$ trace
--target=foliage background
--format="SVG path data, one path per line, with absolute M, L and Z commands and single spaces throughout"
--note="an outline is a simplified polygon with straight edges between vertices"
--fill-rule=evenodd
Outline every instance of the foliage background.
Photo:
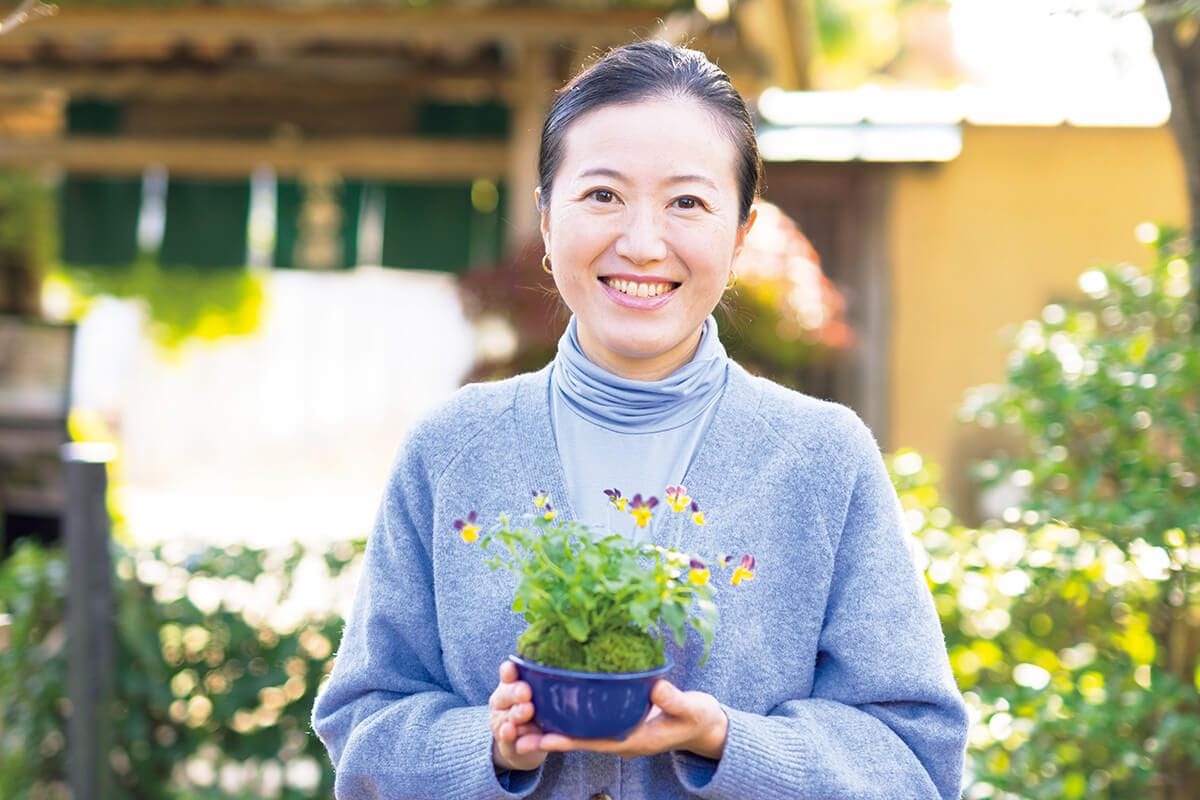
M 112 711 L 113 743 L 109 762 L 116 780 L 114 798 L 170 798 L 185 800 L 255 796 L 292 798 L 332 796 L 332 773 L 324 749 L 309 731 L 310 712 L 319 682 L 331 669 L 333 649 L 341 634 L 341 615 L 333 605 L 348 592 L 364 542 L 341 542 L 318 555 L 296 546 L 275 550 L 205 548 L 190 553 L 171 546 L 145 550 L 116 549 L 116 641 L 117 687 Z M 12 617 L 12 646 L 0 652 L 0 797 L 11 798 L 66 797 L 65 614 L 66 567 L 62 551 L 24 543 L 0 567 L 0 611 Z M 295 591 L 296 579 L 324 582 L 330 607 L 313 611 Z
M 1079 280 L 1086 297 L 1054 303 L 1017 332 L 1005 384 L 976 391 L 963 410 L 968 421 L 1008 429 L 1015 447 L 980 466 L 981 479 L 1019 487 L 1022 501 L 976 529 L 959 524 L 938 499 L 938 471 L 913 451 L 900 451 L 890 461 L 918 558 L 934 595 L 955 673 L 972 711 L 968 798 L 1189 798 L 1200 767 L 1200 511 L 1195 488 L 1200 465 L 1200 354 L 1189 269 L 1195 255 L 1174 231 L 1161 231 L 1148 271 L 1121 264 L 1089 270 Z M 112 762 L 122 798 L 216 798 L 244 796 L 247 791 L 278 797 L 328 796 L 332 777 L 325 754 L 307 728 L 313 697 L 330 664 L 341 625 L 337 609 L 300 609 L 294 602 L 298 577 L 318 566 L 331 602 L 346 596 L 363 542 L 346 542 L 323 554 L 242 549 L 117 551 L 119 680 Z M 25 544 L 0 569 L 0 612 L 13 616 L 12 646 L 0 653 L 0 694 L 9 700 L 0 711 L 0 797 L 63 796 L 63 601 L 66 577 L 61 553 Z
M 938 501 L 935 470 L 911 452 L 897 454 L 892 463 L 897 487 L 922 550 L 924 564 L 943 624 L 954 671 L 972 707 L 971 763 L 975 780 L 968 797 L 1075 798 L 1194 797 L 1200 757 L 1200 509 L 1195 488 L 1200 467 L 1200 344 L 1188 272 L 1195 255 L 1177 231 L 1156 232 L 1152 265 L 1145 272 L 1127 263 L 1089 270 L 1079 278 L 1086 298 L 1051 304 L 1017 331 L 1005 384 L 976 390 L 964 408 L 964 418 L 979 425 L 1006 428 L 1017 446 L 980 466 L 981 479 L 1020 488 L 1024 500 L 976 530 L 960 525 Z

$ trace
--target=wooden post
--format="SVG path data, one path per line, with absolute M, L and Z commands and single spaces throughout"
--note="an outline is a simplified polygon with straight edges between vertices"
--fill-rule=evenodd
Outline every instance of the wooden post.
M 549 82 L 549 62 L 548 45 L 541 42 L 516 43 L 515 56 L 518 60 L 515 72 L 517 79 L 514 83 L 520 90 L 507 98 L 512 110 L 512 124 L 509 144 L 508 189 L 504 219 L 508 227 L 507 248 L 510 253 L 525 245 L 539 230 L 539 218 L 534 202 L 534 192 L 538 185 L 537 165 L 542 127 L 552 98 L 553 88 Z
M 68 559 L 67 621 L 68 638 L 68 694 L 71 710 L 68 726 L 68 776 L 73 800 L 103 800 L 111 795 L 111 775 L 108 756 L 111 748 L 110 712 L 114 678 L 114 613 L 113 574 L 110 550 L 110 523 L 106 502 L 106 467 L 114 454 L 111 445 L 71 443 L 61 448 L 65 474 L 66 502 L 63 530 Z

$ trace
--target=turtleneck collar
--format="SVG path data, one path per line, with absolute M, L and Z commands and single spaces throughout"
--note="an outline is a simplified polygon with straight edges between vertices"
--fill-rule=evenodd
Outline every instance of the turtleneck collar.
M 599 426 L 621 433 L 647 433 L 671 429 L 690 422 L 697 417 L 722 393 L 727 379 L 728 356 L 718 337 L 716 320 L 710 315 L 704 323 L 700 342 L 693 359 L 665 378 L 657 381 L 641 381 L 622 378 L 591 362 L 582 351 L 578 339 L 576 318 L 572 316 L 559 342 L 551 377 L 551 391 L 583 418 Z

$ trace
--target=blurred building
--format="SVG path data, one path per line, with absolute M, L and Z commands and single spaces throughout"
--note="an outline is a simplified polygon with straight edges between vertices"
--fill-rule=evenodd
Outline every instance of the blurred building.
M 285 480 L 303 456 L 279 443 L 298 432 L 320 430 L 328 402 L 359 411 L 364 471 L 378 484 L 402 425 L 429 397 L 394 417 L 350 402 L 353 391 L 402 391 L 401 378 L 425 367 L 403 354 L 441 347 L 457 365 L 474 334 L 453 305 L 452 274 L 495 261 L 534 228 L 537 134 L 554 89 L 597 49 L 645 34 L 687 40 L 716 56 L 757 108 L 767 172 L 766 196 L 800 224 L 846 301 L 858 346 L 820 379 L 819 393 L 852 405 L 867 419 L 885 447 L 914 446 L 945 465 L 955 497 L 968 503 L 965 465 L 991 445 L 980 433 L 959 429 L 953 419 L 964 389 L 1003 376 L 1003 328 L 1038 314 L 1044 302 L 1073 293 L 1075 277 L 1093 262 L 1143 258 L 1132 229 L 1144 220 L 1185 220 L 1183 171 L 1166 127 L 1163 97 L 1132 84 L 1120 91 L 1089 91 L 1045 78 L 1046 93 L 1022 89 L 789 91 L 807 88 L 811 11 L 805 0 L 685 3 L 667 1 L 605 7 L 307 3 L 301 8 L 175 4 L 170 7 L 73 4 L 0 37 L 0 166 L 45 165 L 58 174 L 62 259 L 68 263 L 117 266 L 148 252 L 165 267 L 250 268 L 279 286 L 257 342 L 235 366 L 199 366 L 171 390 L 171 403 L 259 409 L 242 417 L 239 430 L 273 430 L 277 458 L 259 463 L 245 435 L 236 456 L 217 447 L 222 430 L 200 426 L 180 440 L 148 427 L 150 386 L 164 384 L 167 366 L 142 376 L 140 400 L 102 402 L 125 409 L 124 433 L 140 430 L 141 461 L 128 466 L 144 486 L 182 471 L 170 456 L 209 443 L 208 456 L 194 456 L 194 474 L 239 459 L 248 474 L 274 473 L 281 495 L 321 475 Z M 367 385 L 340 371 L 347 396 L 329 395 L 329 370 L 349 365 L 332 343 L 349 341 L 350 330 L 374 330 L 388 345 L 370 353 L 387 375 Z M 935 80 L 946 81 L 956 67 L 943 42 L 947 17 L 934 16 L 911 39 L 938 58 Z M 389 306 L 354 317 L 366 290 L 397 304 L 396 312 L 443 327 L 432 334 L 385 322 Z M 267 390 L 253 367 L 280 360 L 300 366 L 286 385 Z M 928 75 L 910 50 L 891 61 L 895 76 Z M 264 397 L 283 405 L 289 396 L 309 411 L 270 419 Z M 313 271 L 363 276 L 356 283 L 315 283 Z M 128 335 L 128 319 L 113 311 L 105 337 Z M 436 394 L 455 382 L 452 368 L 422 385 Z M 336 425 L 330 424 L 325 472 L 336 471 Z M 178 496 L 152 497 L 167 520 Z M 83 388 L 94 396 L 115 392 L 94 381 Z M 1065 51 L 1069 38 L 1058 36 L 1044 44 Z M 236 401 L 238 380 L 255 396 Z
M 0 34 L 0 167 L 36 168 L 49 178 L 57 196 L 59 258 L 66 266 L 119 276 L 135 264 L 152 263 L 163 275 L 250 272 L 266 287 L 255 335 L 181 350 L 166 359 L 138 333 L 147 322 L 145 304 L 107 302 L 96 305 L 81 326 L 75 376 L 77 405 L 105 423 L 123 442 L 119 499 L 133 526 L 170 535 L 193 530 L 224 537 L 303 535 L 323 526 L 331 536 L 363 532 L 401 430 L 470 368 L 473 333 L 458 307 L 451 275 L 490 264 L 537 232 L 533 195 L 541 122 L 555 90 L 590 57 L 630 38 L 659 36 L 726 53 L 739 81 L 793 85 L 804 70 L 785 38 L 769 38 L 777 53 L 741 57 L 744 35 L 725 15 L 674 0 L 526 5 L 391 2 L 211 3 L 133 1 L 64 3 L 54 15 L 32 17 Z M 762 0 L 780 15 L 793 0 Z
M 1150 252 L 1134 237 L 1137 226 L 1147 221 L 1179 225 L 1188 218 L 1183 168 L 1168 127 L 1165 95 L 1054 96 L 986 90 L 888 91 L 868 89 L 852 92 L 768 93 L 760 98 L 760 143 L 768 163 L 768 197 L 795 215 L 822 256 L 831 278 L 848 294 L 848 305 L 862 345 L 844 367 L 845 380 L 858 387 L 858 400 L 885 448 L 914 447 L 944 467 L 951 499 L 970 517 L 974 500 L 967 468 L 999 443 L 994 434 L 959 426 L 955 418 L 967 388 L 1002 380 L 1008 347 L 1004 334 L 1026 319 L 1039 317 L 1044 304 L 1079 295 L 1076 279 L 1089 265 L 1126 260 L 1146 264 Z

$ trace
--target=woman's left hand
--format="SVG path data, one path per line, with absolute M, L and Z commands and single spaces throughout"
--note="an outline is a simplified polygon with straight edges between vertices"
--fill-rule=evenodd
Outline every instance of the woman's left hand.
M 723 752 L 728 725 L 728 720 L 718 701 L 711 694 L 695 691 L 682 691 L 669 682 L 660 679 L 652 689 L 651 700 L 654 706 L 646 720 L 623 740 L 607 739 L 580 739 L 553 733 L 542 734 L 539 746 L 541 750 L 562 752 L 579 750 L 607 753 L 632 758 L 679 750 L 683 750 L 714 760 L 719 760 Z

